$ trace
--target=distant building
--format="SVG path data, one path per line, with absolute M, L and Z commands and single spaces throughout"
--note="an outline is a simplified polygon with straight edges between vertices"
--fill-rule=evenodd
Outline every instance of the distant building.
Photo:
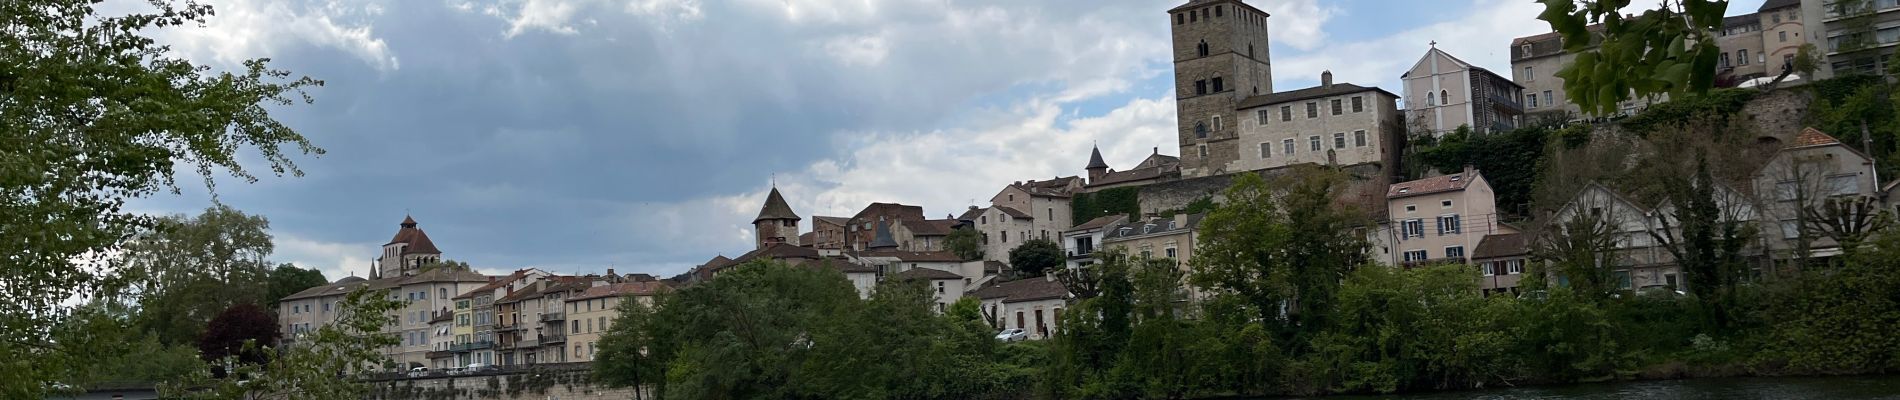
M 1768 162 L 1754 177 L 1755 192 L 1769 198 L 1762 199 L 1762 231 L 1770 250 L 1785 258 L 1800 257 L 1795 252 L 1804 239 L 1810 252 L 1806 257 L 1830 257 L 1841 253 L 1838 242 L 1803 231 L 1799 214 L 1802 209 L 1820 210 L 1830 202 L 1860 200 L 1878 203 L 1881 195 L 1879 186 L 1875 179 L 1875 166 L 1872 158 L 1860 151 L 1819 130 L 1807 128 L 1785 147 L 1773 155 Z
M 981 300 L 981 309 L 988 320 L 999 329 L 1019 328 L 1027 331 L 1032 339 L 1045 339 L 1058 328 L 1060 319 L 1070 293 L 1053 275 L 1043 276 L 984 285 L 968 294 Z
M 1177 157 L 1159 154 L 1157 146 L 1151 155 L 1133 168 L 1119 171 L 1109 166 L 1102 158 L 1099 148 L 1092 149 L 1089 163 L 1085 168 L 1088 172 L 1087 182 L 1081 191 L 1090 192 L 1120 187 L 1139 186 L 1159 182 L 1181 179 L 1181 160 Z
M 1434 46 L 1402 76 L 1407 126 L 1414 132 L 1429 132 L 1439 136 L 1466 125 L 1478 133 L 1508 131 L 1520 126 L 1524 110 L 1521 101 L 1524 88 L 1507 78 L 1457 58 Z
M 1240 104 L 1249 97 L 1273 93 L 1268 22 L 1269 14 L 1238 0 L 1192 0 L 1168 11 L 1172 40 L 1177 122 L 1182 176 L 1189 177 L 1220 175 L 1239 171 L 1236 164 L 1254 144 L 1244 142 L 1237 124 Z
M 618 315 L 617 308 L 622 301 L 636 301 L 641 304 L 651 306 L 656 295 L 669 289 L 659 282 L 624 282 L 590 287 L 564 300 L 567 310 L 564 314 L 569 331 L 564 339 L 572 361 L 594 361 L 598 353 L 600 336 L 609 330 L 612 322 Z M 786 244 L 774 244 L 781 247 Z
M 1530 235 L 1520 233 L 1486 234 L 1479 242 L 1471 257 L 1471 263 L 1478 266 L 1480 271 L 1479 287 L 1486 294 L 1517 294 L 1520 280 L 1524 277 L 1530 252 L 1529 245 Z
M 1767 69 L 1767 55 L 1764 50 L 1763 33 L 1763 25 L 1759 16 L 1753 13 L 1724 18 L 1722 29 L 1717 32 L 1716 43 L 1722 52 L 1718 57 L 1717 69 L 1719 74 L 1725 74 L 1731 82 L 1738 82 L 1770 75 L 1771 70 Z M 1775 74 L 1781 72 L 1776 69 Z
M 1495 203 L 1495 194 L 1480 172 L 1468 168 L 1458 173 L 1389 185 L 1386 195 L 1386 209 L 1392 220 L 1396 256 L 1388 261 L 1392 265 L 1413 265 L 1437 262 L 1468 263 L 1473 250 L 1485 235 L 1517 232 L 1500 222 Z
M 378 264 L 377 274 L 370 278 L 401 276 L 414 273 L 426 264 L 442 261 L 442 252 L 435 246 L 426 233 L 418 227 L 418 223 L 411 217 L 406 216 L 399 225 L 400 229 L 389 243 L 384 244 L 382 254 L 375 260 Z
M 1804 23 L 1802 0 L 1766 0 L 1755 14 L 1761 27 L 1763 62 L 1765 73 L 1769 76 L 1776 76 L 1785 71 L 1793 71 L 1792 65 L 1801 47 L 1809 42 L 1807 28 Z M 1814 79 L 1819 77 L 1801 77 L 1807 79 Z
M 1142 260 L 1169 260 L 1185 274 L 1191 270 L 1189 262 L 1197 245 L 1199 223 L 1205 214 L 1178 213 L 1170 217 L 1151 217 L 1109 225 L 1103 227 L 1101 246 L 1106 249 L 1120 249 L 1124 255 Z M 1189 287 L 1189 291 L 1198 299 L 1200 290 Z
M 1233 119 L 1238 141 L 1246 150 L 1232 163 L 1220 169 L 1233 172 L 1273 169 L 1298 164 L 1341 165 L 1374 164 L 1395 171 L 1404 134 L 1404 115 L 1397 108 L 1397 95 L 1376 87 L 1366 87 L 1345 83 L 1334 83 L 1331 72 L 1324 72 L 1318 86 L 1285 92 L 1251 96 L 1236 106 L 1242 115 Z
M 1106 235 L 1110 227 L 1123 224 L 1128 216 L 1116 214 L 1096 218 L 1078 225 L 1063 233 L 1063 244 L 1067 260 L 1067 267 L 1075 268 L 1092 265 L 1098 262 L 1097 253 L 1104 248 Z
M 802 218 L 797 215 L 786 202 L 775 186 L 770 192 L 759 214 L 753 222 L 757 239 L 757 248 L 763 248 L 770 244 L 782 243 L 798 246 L 800 237 L 799 222 Z

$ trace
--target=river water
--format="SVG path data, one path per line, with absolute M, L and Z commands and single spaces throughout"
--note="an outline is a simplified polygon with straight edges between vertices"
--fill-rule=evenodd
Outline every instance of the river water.
M 1480 390 L 1380 396 L 1348 396 L 1326 397 L 1319 400 L 1351 399 L 1493 400 L 1518 399 L 1606 400 L 1613 399 L 1740 400 L 1826 399 L 1831 400 L 1889 399 L 1900 400 L 1900 376 L 1874 376 L 1870 377 L 1768 378 L 1729 378 L 1628 382 L 1511 388 L 1497 388 Z

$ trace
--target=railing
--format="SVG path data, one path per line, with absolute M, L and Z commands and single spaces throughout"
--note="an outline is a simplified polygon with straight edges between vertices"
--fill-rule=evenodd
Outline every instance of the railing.
M 565 321 L 564 312 L 553 312 L 549 313 L 545 313 L 541 315 L 540 320 L 543 322 L 548 322 Z
M 566 338 L 566 334 L 541 334 L 537 336 L 538 341 L 542 343 L 558 343 L 565 342 Z
M 494 343 L 485 341 L 483 342 L 479 342 L 456 344 L 452 346 L 449 351 L 459 352 L 463 352 L 475 350 L 488 349 L 493 347 Z
M 452 348 L 449 350 L 444 350 L 430 351 L 425 353 L 425 357 L 429 359 L 433 359 L 448 358 L 454 357 L 456 352 Z
M 1519 113 L 1523 112 L 1524 110 L 1523 106 L 1517 101 L 1519 100 L 1498 93 L 1494 93 L 1488 96 L 1495 106 Z

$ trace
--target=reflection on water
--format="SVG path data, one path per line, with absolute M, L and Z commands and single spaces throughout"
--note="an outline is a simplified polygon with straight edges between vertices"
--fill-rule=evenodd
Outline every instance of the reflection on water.
M 1900 376 L 1873 376 L 1869 377 L 1777 378 L 1732 378 L 1631 382 L 1514 388 L 1502 388 L 1481 390 L 1381 396 L 1347 396 L 1327 397 L 1323 400 L 1355 399 L 1493 400 L 1520 399 L 1604 400 L 1617 399 L 1743 400 L 1836 399 L 1846 400 L 1883 399 L 1900 400 Z

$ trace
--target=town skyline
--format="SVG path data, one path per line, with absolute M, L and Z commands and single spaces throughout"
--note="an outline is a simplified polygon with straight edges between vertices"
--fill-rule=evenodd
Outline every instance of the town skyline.
M 608 269 L 674 275 L 714 255 L 735 256 L 751 248 L 750 219 L 774 181 L 803 215 L 850 215 L 872 201 L 920 205 L 931 219 L 959 213 L 1013 181 L 1082 175 L 1091 144 L 1099 143 L 1108 165 L 1126 169 L 1155 152 L 1176 156 L 1165 14 L 1149 3 L 961 4 L 913 10 L 800 9 L 747 3 L 645 2 L 645 6 L 589 15 L 585 4 L 536 15 L 533 1 L 512 11 L 506 5 L 345 2 L 343 7 L 322 8 L 294 3 L 230 2 L 208 28 L 177 39 L 178 51 L 215 62 L 269 56 L 281 67 L 328 81 L 313 106 L 285 109 L 284 116 L 330 153 L 301 163 L 308 177 L 218 187 L 223 203 L 271 218 L 278 245 L 274 259 L 321 269 L 330 280 L 365 273 L 385 235 L 407 214 L 429 229 L 445 252 L 492 275 L 527 267 L 582 274 Z M 1433 43 L 1475 64 L 1504 70 L 1509 38 L 1546 31 L 1532 2 L 1486 1 L 1408 8 L 1365 2 L 1252 1 L 1272 14 L 1276 88 L 1312 87 L 1326 69 L 1342 80 L 1397 91 L 1399 74 Z M 678 83 L 724 74 L 748 72 L 711 66 L 745 47 L 773 47 L 773 56 L 820 66 L 770 69 L 697 90 Z M 189 178 L 179 182 L 186 194 L 137 201 L 135 210 L 195 215 L 206 203 L 201 183 Z M 466 34 L 464 39 L 397 24 L 415 16 Z M 695 43 L 705 44 L 699 54 L 651 60 L 640 57 Z M 480 68 L 453 49 L 479 46 L 494 55 Z M 765 46 L 717 46 L 717 38 L 764 39 Z M 953 38 L 953 51 L 923 51 L 939 38 Z M 976 26 L 1023 25 L 1022 32 L 984 32 Z M 744 32 L 731 19 L 746 19 L 768 32 Z M 1736 2 L 1730 14 L 1752 12 L 1757 2 Z M 1004 62 L 974 63 L 984 54 L 1006 54 Z M 239 43 L 220 39 L 239 32 L 258 39 Z M 632 55 L 585 54 L 623 48 Z M 642 59 L 641 68 L 609 66 Z

